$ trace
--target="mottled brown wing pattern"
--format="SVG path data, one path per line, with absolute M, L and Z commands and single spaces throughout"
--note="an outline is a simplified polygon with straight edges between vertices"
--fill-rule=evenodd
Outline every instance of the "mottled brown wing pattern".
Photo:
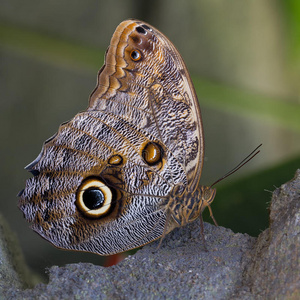
M 176 157 L 181 160 L 184 165 L 189 183 L 193 181 L 195 177 L 200 177 L 200 171 L 202 167 L 204 150 L 201 119 L 199 106 L 195 92 L 185 65 L 180 55 L 172 43 L 162 34 L 157 30 L 142 22 L 128 20 L 120 24 L 116 30 L 106 55 L 105 64 L 98 77 L 98 84 L 91 96 L 89 110 L 102 110 L 109 111 L 126 119 L 132 124 L 138 124 L 140 130 L 144 130 L 152 134 L 163 142 L 171 152 L 175 150 Z M 139 50 L 143 58 L 137 62 L 130 58 L 131 51 Z
M 203 138 L 200 111 L 194 89 L 182 58 L 171 42 L 157 30 L 144 22 L 133 20 L 129 20 L 121 23 L 116 30 L 106 53 L 105 62 L 98 75 L 98 83 L 90 98 L 89 106 L 86 111 L 78 114 L 70 121 L 62 125 L 54 137 L 46 141 L 38 158 L 26 168 L 35 175 L 26 181 L 26 187 L 20 194 L 19 206 L 34 230 L 57 247 L 74 250 L 89 251 L 103 255 L 107 255 L 138 247 L 154 240 L 178 226 L 191 220 L 178 206 L 182 201 L 184 208 L 186 200 L 175 195 L 192 194 L 198 186 L 203 160 Z M 199 215 L 201 205 L 197 204 L 197 209 L 190 214 Z

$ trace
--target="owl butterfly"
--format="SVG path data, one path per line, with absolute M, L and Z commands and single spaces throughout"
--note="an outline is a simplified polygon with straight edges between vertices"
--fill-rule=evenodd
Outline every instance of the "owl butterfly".
M 203 210 L 212 203 L 216 192 L 213 188 L 199 185 L 204 155 L 204 143 L 199 104 L 189 74 L 181 56 L 174 46 L 163 34 L 153 27 L 143 22 L 135 20 L 126 20 L 117 27 L 105 56 L 105 62 L 98 75 L 98 82 L 90 97 L 88 108 L 69 121 L 60 126 L 56 135 L 45 142 L 38 158 L 25 168 L 35 175 L 26 181 L 26 187 L 20 194 L 19 206 L 33 230 L 57 247 L 66 249 L 93 252 L 101 255 L 108 255 L 121 252 L 141 246 L 162 237 L 177 227 L 185 225 L 201 216 Z

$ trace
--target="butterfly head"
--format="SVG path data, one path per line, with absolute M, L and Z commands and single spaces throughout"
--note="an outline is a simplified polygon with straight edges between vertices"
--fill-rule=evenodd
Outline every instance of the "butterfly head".
M 202 203 L 202 211 L 203 211 L 205 207 L 211 205 L 215 197 L 216 193 L 216 190 L 217 189 L 206 186 L 200 186 L 201 195 Z

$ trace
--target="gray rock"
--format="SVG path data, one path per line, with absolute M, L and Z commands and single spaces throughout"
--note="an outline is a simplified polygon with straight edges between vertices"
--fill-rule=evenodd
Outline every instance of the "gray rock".
M 152 243 L 117 265 L 107 268 L 85 263 L 74 264 L 63 267 L 53 266 L 49 271 L 49 284 L 37 284 L 33 289 L 21 290 L 19 283 L 6 290 L 5 298 L 26 299 L 62 299 L 69 298 L 92 299 L 263 299 L 298 299 L 300 295 L 300 269 L 299 265 L 300 213 L 300 169 L 293 180 L 283 185 L 273 193 L 272 203 L 270 209 L 270 227 L 259 235 L 257 239 L 241 233 L 235 234 L 229 229 L 208 224 L 204 226 L 207 250 L 206 252 L 201 239 L 199 222 L 195 222 L 183 228 L 177 229 L 164 239 L 159 250 L 157 247 L 159 242 Z
M 22 298 L 29 299 L 33 297 L 83 298 L 116 299 L 132 298 L 136 299 L 155 298 L 197 298 L 201 296 L 208 298 L 223 299 L 230 296 L 235 290 L 237 285 L 241 285 L 241 274 L 247 261 L 244 254 L 251 250 L 255 239 L 247 235 L 235 234 L 230 230 L 222 227 L 217 228 L 209 224 L 205 224 L 205 237 L 209 251 L 205 251 L 200 236 L 200 224 L 196 222 L 189 226 L 175 231 L 163 240 L 161 247 L 157 251 L 158 242 L 146 246 L 134 255 L 129 257 L 118 265 L 106 268 L 84 263 L 68 265 L 64 267 L 51 267 L 50 272 L 50 280 L 48 285 L 40 284 L 33 289 L 14 294 Z
M 298 169 L 293 180 L 283 185 L 274 191 L 270 208 L 270 227 L 260 234 L 256 244 L 251 253 L 251 262 L 247 267 L 244 273 L 244 278 L 243 285 L 248 287 L 250 291 L 246 293 L 240 292 L 238 298 L 246 299 L 246 294 L 250 300 L 252 295 L 255 295 L 255 299 L 261 298 L 264 299 L 300 299 L 300 169 Z
M 25 286 L 31 286 L 32 281 L 32 277 L 29 276 L 29 272 L 24 262 L 23 256 L 18 245 L 15 235 L 11 231 L 8 226 L 1 214 L 0 217 L 0 298 L 1 300 L 9 289 L 19 289 Z

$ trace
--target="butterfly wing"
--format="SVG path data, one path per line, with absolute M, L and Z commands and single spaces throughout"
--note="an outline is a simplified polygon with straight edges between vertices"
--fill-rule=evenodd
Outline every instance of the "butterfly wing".
M 193 189 L 198 183 L 201 173 L 204 154 L 204 142 L 200 110 L 196 94 L 190 77 L 184 62 L 176 47 L 158 30 L 143 22 L 134 20 L 128 20 L 120 24 L 114 34 L 107 52 L 104 67 L 99 71 L 98 84 L 91 96 L 89 110 L 104 109 L 128 119 L 130 123 L 134 124 L 138 123 L 140 129 L 152 134 L 159 139 L 173 152 L 183 165 L 189 185 L 193 185 Z M 130 55 L 132 51 L 140 51 L 141 59 L 137 61 L 133 61 Z
M 70 121 L 60 126 L 57 135 L 45 142 L 41 154 L 27 169 L 35 175 L 27 180 L 25 189 L 20 196 L 19 206 L 34 230 L 57 247 L 68 249 L 86 251 L 107 255 L 124 251 L 141 246 L 162 236 L 166 223 L 166 205 L 171 191 L 178 186 L 194 188 L 198 185 L 203 159 L 203 138 L 200 111 L 192 83 L 181 56 L 170 41 L 156 29 L 141 21 L 129 20 L 123 22 L 117 27 L 106 54 L 105 63 L 99 72 L 97 85 L 90 98 L 89 106 L 86 111 L 78 114 Z

